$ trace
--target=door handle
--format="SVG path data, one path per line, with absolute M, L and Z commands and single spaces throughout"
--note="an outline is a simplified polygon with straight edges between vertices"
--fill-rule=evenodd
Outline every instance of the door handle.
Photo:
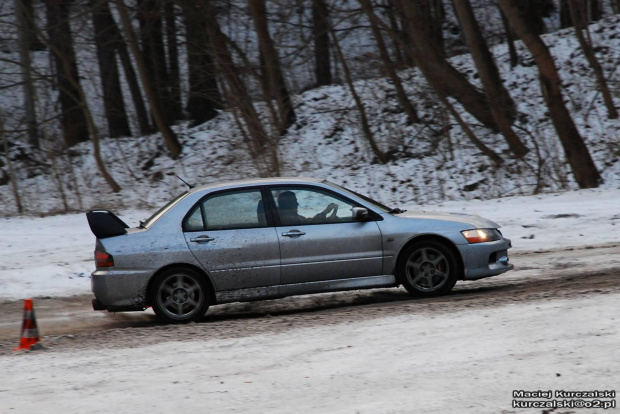
M 191 238 L 190 241 L 196 243 L 204 243 L 209 242 L 215 240 L 213 237 L 205 236 L 207 235 L 203 235 L 195 238 Z
M 304 232 L 302 232 L 298 230 L 290 230 L 292 231 L 282 233 L 282 236 L 291 237 L 297 237 L 307 234 Z

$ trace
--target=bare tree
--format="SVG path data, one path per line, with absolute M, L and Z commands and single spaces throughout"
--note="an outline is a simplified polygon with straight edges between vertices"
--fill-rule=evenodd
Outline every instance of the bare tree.
M 445 16 L 445 11 L 443 5 L 443 0 L 421 0 L 426 4 L 421 8 L 421 12 L 425 14 L 426 21 L 429 28 L 429 32 L 432 37 L 432 42 L 439 47 L 438 51 L 443 56 L 445 55 L 445 51 L 443 31 L 443 23 Z
M 171 101 L 171 105 L 174 115 L 174 119 L 183 119 L 180 77 L 180 71 L 177 35 L 176 12 L 173 0 L 164 0 L 163 9 L 165 22 L 165 26 L 167 53 L 167 68 L 169 80 L 169 86 Z
M 132 27 L 130 18 L 123 0 L 114 0 L 121 20 L 126 40 L 130 47 L 137 65 L 139 74 L 149 103 L 152 115 L 161 133 L 170 152 L 170 156 L 174 159 L 178 158 L 182 150 L 182 147 L 176 135 L 172 130 L 163 115 L 159 99 L 152 87 L 152 83 L 149 77 L 150 75 L 147 69 L 134 32 Z
M 228 47 L 232 42 L 221 30 L 215 12 L 207 0 L 205 4 L 203 17 L 207 28 L 220 74 L 226 80 L 227 88 L 227 97 L 231 105 L 239 111 L 251 138 L 247 140 L 251 156 L 256 159 L 262 158 L 267 160 L 268 175 L 276 175 L 279 170 L 279 164 L 276 147 L 271 141 L 260 119 L 245 85 L 239 74 L 239 70 Z
M 6 158 L 9 171 L 9 180 L 11 181 L 11 185 L 17 209 L 19 214 L 23 214 L 23 208 L 17 182 L 16 175 L 13 169 L 9 148 L 8 140 L 6 136 L 4 125 L 4 114 L 0 109 L 0 138 L 3 144 L 3 148 Z
M 389 161 L 388 155 L 380 149 L 376 142 L 372 133 L 364 105 L 355 88 L 352 76 L 342 50 L 337 36 L 332 26 L 329 21 L 324 21 L 331 37 L 334 48 L 342 66 L 346 82 L 353 98 L 360 115 L 360 119 L 363 133 L 370 146 L 372 151 L 380 163 L 384 164 Z
M 587 147 L 578 131 L 570 114 L 564 103 L 562 94 L 560 77 L 552 57 L 547 47 L 538 34 L 533 31 L 520 9 L 518 0 L 499 0 L 499 5 L 514 29 L 529 50 L 537 65 L 539 72 L 542 94 L 549 110 L 549 115 L 564 149 L 567 159 L 572 169 L 576 181 L 581 188 L 593 188 L 599 185 L 601 178 L 591 157 Z
M 602 94 L 608 113 L 608 119 L 614 119 L 618 118 L 618 112 L 614 105 L 613 99 L 611 94 L 601 66 L 594 52 L 591 37 L 585 19 L 587 11 L 584 3 L 576 0 L 568 0 L 568 4 L 572 21 L 575 29 L 576 35 L 582 50 L 592 69 L 594 71 L 598 86 Z
M 397 17 L 398 13 L 390 0 L 384 0 L 386 1 L 380 5 L 384 8 L 389 24 L 390 36 L 392 39 L 392 49 L 394 53 L 396 61 L 399 67 L 410 66 L 412 65 L 411 59 L 409 54 L 404 52 L 402 47 L 403 43 L 407 43 L 404 39 L 405 31 L 400 28 Z
M 102 26 L 107 28 L 107 33 L 109 36 L 108 42 L 112 43 L 117 54 L 118 54 L 132 99 L 141 135 L 147 135 L 153 132 L 148 118 L 148 114 L 143 99 L 142 93 L 129 51 L 126 43 L 110 10 L 108 1 L 104 1 L 98 11 L 98 17 L 101 21 Z
M 39 37 L 39 30 L 37 25 L 34 4 L 35 0 L 16 0 L 15 5 L 15 11 L 21 13 L 17 15 L 17 20 L 24 33 L 25 38 L 23 40 L 30 51 L 41 51 L 45 50 L 45 45 Z
M 519 62 L 517 53 L 512 29 L 507 19 L 502 10 L 498 7 L 499 11 L 506 38 L 506 41 L 508 45 L 509 53 L 511 68 L 515 68 Z
M 205 122 L 217 116 L 217 109 L 222 109 L 222 97 L 219 90 L 213 62 L 211 41 L 202 15 L 204 14 L 202 7 L 203 0 L 180 1 L 184 12 L 186 35 L 187 67 L 189 88 L 186 109 L 194 126 Z
M 281 135 L 284 134 L 289 127 L 295 123 L 296 117 L 295 113 L 285 81 L 277 51 L 273 41 L 269 33 L 265 0 L 248 0 L 252 17 L 257 34 L 260 49 L 264 64 L 266 90 L 268 94 L 267 99 L 275 98 L 278 109 L 278 123 L 277 127 Z
M 556 10 L 554 0 L 520 0 L 518 3 L 519 8 L 530 30 L 537 34 L 543 34 L 547 29 L 544 19 L 550 17 Z
M 470 140 L 482 153 L 493 161 L 496 165 L 500 165 L 505 161 L 498 154 L 484 144 L 475 134 L 470 127 L 462 118 L 458 112 L 454 108 L 452 104 L 444 97 L 440 95 L 439 99 L 450 114 L 457 122 L 465 134 Z
M 24 0 L 15 0 L 15 8 L 17 17 L 18 43 L 21 75 L 23 87 L 24 107 L 25 115 L 24 119 L 27 131 L 29 143 L 35 148 L 39 148 L 39 137 L 34 98 L 35 91 L 32 76 L 32 65 L 30 53 L 33 41 L 32 38 L 36 38 L 36 31 L 32 24 L 27 22 L 32 20 L 31 10 L 32 6 L 31 2 Z
M 131 132 L 125 107 L 116 58 L 116 45 L 113 39 L 113 27 L 108 25 L 110 16 L 107 1 L 98 0 L 94 0 L 92 6 L 93 25 L 95 30 L 95 43 L 103 93 L 103 100 L 105 113 L 108 126 L 108 132 L 110 137 L 130 136 Z
M 54 59 L 56 74 L 56 81 L 62 113 L 61 122 L 65 144 L 70 147 L 89 139 L 88 125 L 82 109 L 78 91 L 76 86 L 79 82 L 79 76 L 73 44 L 73 37 L 70 25 L 70 0 L 44 0 L 47 11 L 47 29 L 49 45 Z
M 434 90 L 444 96 L 450 96 L 459 101 L 464 108 L 484 125 L 494 130 L 499 129 L 489 109 L 485 96 L 480 92 L 459 72 L 444 58 L 441 48 L 435 41 L 427 19 L 429 12 L 424 10 L 427 5 L 426 0 L 400 0 L 398 4 L 403 14 L 411 23 L 407 25 L 412 45 L 408 50 L 413 56 L 414 60 Z M 512 121 L 509 114 L 505 114 Z
M 596 0 L 581 0 L 576 3 L 580 14 L 580 19 L 582 19 L 584 26 L 587 22 L 600 20 L 602 14 L 600 1 Z M 563 28 L 573 27 L 575 18 L 573 15 L 572 7 L 569 0 L 560 0 L 559 4 L 560 14 L 560 27 Z
M 495 121 L 513 153 L 517 158 L 521 158 L 528 152 L 527 148 L 515 133 L 511 126 L 516 111 L 514 102 L 503 84 L 492 55 L 480 30 L 469 0 L 453 0 L 453 4 L 467 44 L 477 69 L 491 113 Z M 507 114 L 512 115 L 510 120 Z
M 378 18 L 374 12 L 370 0 L 359 0 L 360 3 L 369 20 L 371 27 L 381 58 L 383 62 L 383 66 L 388 76 L 394 85 L 399 103 L 407 115 L 410 122 L 419 123 L 419 118 L 413 105 L 408 98 L 401 81 L 396 72 L 395 67 L 389 55 L 389 53 L 381 32 L 379 26 Z
M 137 4 L 136 15 L 139 22 L 140 29 L 141 53 L 145 69 L 148 73 L 148 78 L 151 83 L 151 89 L 153 90 L 154 96 L 162 110 L 161 115 L 165 123 L 171 126 L 177 118 L 179 119 L 171 92 L 171 84 L 167 66 L 163 30 L 163 13 L 162 2 L 165 0 L 137 0 Z
M 329 20 L 329 10 L 325 0 L 312 0 L 312 27 L 314 42 L 315 69 L 316 83 L 319 86 L 332 84 L 329 34 L 326 25 Z

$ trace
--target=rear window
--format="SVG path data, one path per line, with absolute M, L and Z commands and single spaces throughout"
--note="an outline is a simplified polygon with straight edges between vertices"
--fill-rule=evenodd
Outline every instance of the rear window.
M 146 220 L 140 222 L 141 227 L 148 228 L 171 208 L 188 195 L 188 192 L 186 191 L 173 199 L 161 208 L 150 217 Z

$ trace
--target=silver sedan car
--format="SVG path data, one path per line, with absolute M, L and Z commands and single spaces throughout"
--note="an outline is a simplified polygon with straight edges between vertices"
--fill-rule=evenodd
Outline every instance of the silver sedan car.
M 92 273 L 93 309 L 115 312 L 143 310 L 151 306 L 158 317 L 168 322 L 186 322 L 202 318 L 210 305 L 233 302 L 280 298 L 295 295 L 356 289 L 403 286 L 414 296 L 434 296 L 448 293 L 458 280 L 473 280 L 501 274 L 513 268 L 508 259 L 509 240 L 503 237 L 495 222 L 471 215 L 406 211 L 388 207 L 367 197 L 324 180 L 274 178 L 229 182 L 192 188 L 175 198 L 136 228 L 130 228 L 110 211 L 92 211 L 87 214 L 88 222 L 96 238 L 95 258 L 96 270 Z

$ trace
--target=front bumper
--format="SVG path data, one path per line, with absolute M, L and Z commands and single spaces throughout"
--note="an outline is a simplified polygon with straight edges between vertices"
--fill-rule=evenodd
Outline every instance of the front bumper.
M 492 242 L 462 245 L 458 246 L 464 261 L 464 280 L 474 280 L 501 274 L 514 268 L 514 265 L 509 263 L 508 253 L 508 249 L 512 247 L 510 239 L 503 239 Z
M 138 311 L 146 309 L 148 283 L 153 273 L 151 270 L 133 270 L 99 269 L 92 273 L 91 278 L 91 288 L 96 298 L 93 302 L 93 310 L 107 310 L 111 312 L 132 311 Z

